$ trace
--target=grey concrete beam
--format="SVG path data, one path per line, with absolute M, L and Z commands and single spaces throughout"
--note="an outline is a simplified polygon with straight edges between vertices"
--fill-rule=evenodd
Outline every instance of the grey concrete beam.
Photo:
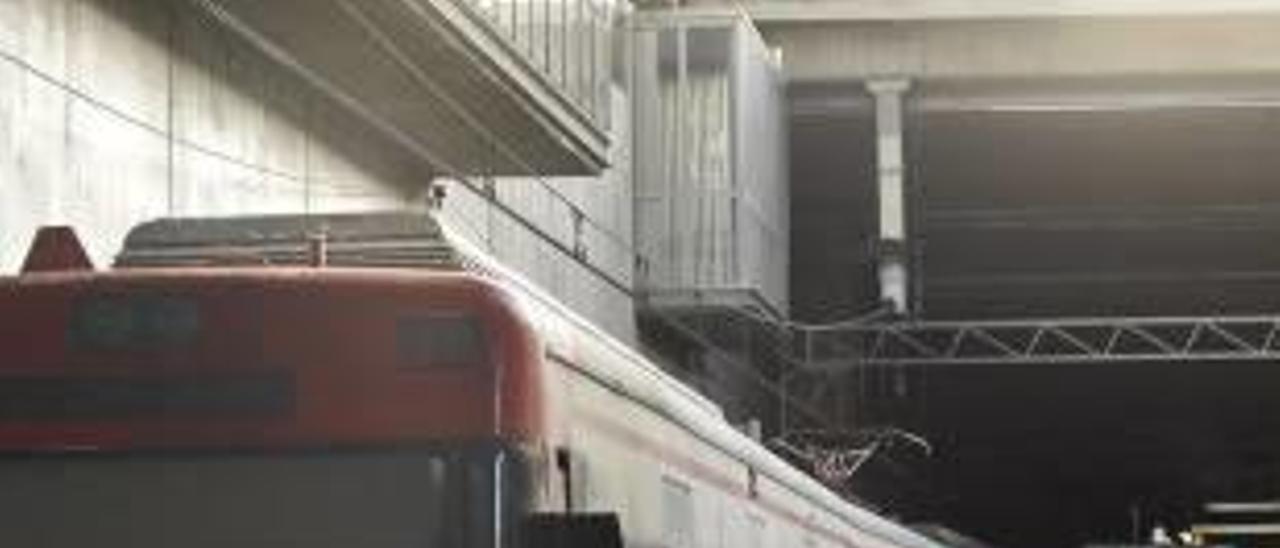
M 1075 79 L 1050 78 L 1013 80 L 1005 79 L 934 81 L 912 93 L 911 112 L 1079 112 L 1184 109 L 1280 109 L 1280 73 L 1268 75 L 1196 77 L 1192 74 L 1185 77 L 1158 76 L 1141 78 Z M 872 113 L 873 104 L 860 80 L 840 83 L 797 83 L 789 89 L 791 115 L 810 118 L 835 117 Z
M 786 24 L 839 21 L 893 21 L 1015 19 L 1057 19 L 1073 17 L 1198 16 L 1230 14 L 1280 14 L 1280 0 L 1085 0 L 1029 2 L 1025 0 L 861 0 L 856 2 L 845 0 L 757 0 L 742 3 L 742 7 L 760 24 Z
M 1001 79 L 1088 78 L 1194 76 L 1232 76 L 1280 73 L 1280 15 L 1246 16 L 1078 19 L 982 20 L 823 23 L 761 26 L 769 43 L 784 50 L 786 74 L 793 83 L 850 81 L 886 76 L 907 76 L 918 81 L 963 81 Z

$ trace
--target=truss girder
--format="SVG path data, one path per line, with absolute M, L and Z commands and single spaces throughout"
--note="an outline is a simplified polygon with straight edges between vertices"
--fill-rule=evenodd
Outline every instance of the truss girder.
M 848 325 L 835 328 L 807 328 L 796 330 L 805 355 L 801 361 L 816 369 L 899 365 L 1108 363 L 1119 362 L 1260 361 L 1280 359 L 1280 316 L 1228 317 L 1075 318 L 1069 319 L 980 321 L 907 321 Z

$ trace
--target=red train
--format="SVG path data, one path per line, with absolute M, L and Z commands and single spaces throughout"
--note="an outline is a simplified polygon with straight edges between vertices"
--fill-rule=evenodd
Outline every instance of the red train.
M 846 502 L 732 428 L 711 405 L 643 359 L 475 252 L 463 251 L 486 275 L 452 267 L 405 268 L 405 253 L 337 237 L 310 248 L 332 259 L 328 267 L 307 266 L 305 244 L 228 245 L 219 221 L 206 221 L 200 234 L 220 233 L 215 253 L 191 252 L 200 245 L 157 243 L 191 225 L 165 220 L 136 230 L 116 269 L 92 270 L 68 229 L 42 230 L 21 275 L 0 279 L 0 542 L 7 546 L 63 547 L 455 547 L 606 546 L 613 543 L 639 547 L 933 547 L 936 542 Z M 391 224 L 428 227 L 419 234 L 444 235 L 429 218 L 405 215 Z M 438 247 L 417 247 L 417 256 L 431 255 Z M 345 226 L 343 217 L 331 217 L 326 226 Z

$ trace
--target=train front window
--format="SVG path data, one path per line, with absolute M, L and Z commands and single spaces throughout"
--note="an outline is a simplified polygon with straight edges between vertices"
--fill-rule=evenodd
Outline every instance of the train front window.
M 141 294 L 126 295 L 104 295 L 85 298 L 75 305 L 71 319 L 69 337 L 73 347 L 88 350 L 149 350 L 170 349 L 194 343 L 199 333 L 201 322 L 199 305 L 193 300 L 176 296 Z
M 399 319 L 397 325 L 396 342 L 399 359 L 402 367 L 454 367 L 478 365 L 486 361 L 486 341 L 482 322 L 476 316 L 461 314 L 410 315 Z
M 141 548 L 269 548 L 290 547 L 327 548 L 421 548 L 428 547 L 493 548 L 499 535 L 494 504 L 501 452 L 399 450 L 284 454 L 7 456 L 0 459 L 0 544 L 7 546 Z

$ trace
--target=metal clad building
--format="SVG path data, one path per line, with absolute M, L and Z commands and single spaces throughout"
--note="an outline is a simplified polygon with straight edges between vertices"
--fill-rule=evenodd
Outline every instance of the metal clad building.
M 634 100 L 638 247 L 648 262 L 642 272 L 645 288 L 657 303 L 678 304 L 710 298 L 728 298 L 737 304 L 752 304 L 785 314 L 787 306 L 788 228 L 789 223 L 784 120 L 784 92 L 778 58 L 765 45 L 749 21 L 735 12 L 713 11 L 698 13 L 672 11 L 640 14 L 634 36 Z

